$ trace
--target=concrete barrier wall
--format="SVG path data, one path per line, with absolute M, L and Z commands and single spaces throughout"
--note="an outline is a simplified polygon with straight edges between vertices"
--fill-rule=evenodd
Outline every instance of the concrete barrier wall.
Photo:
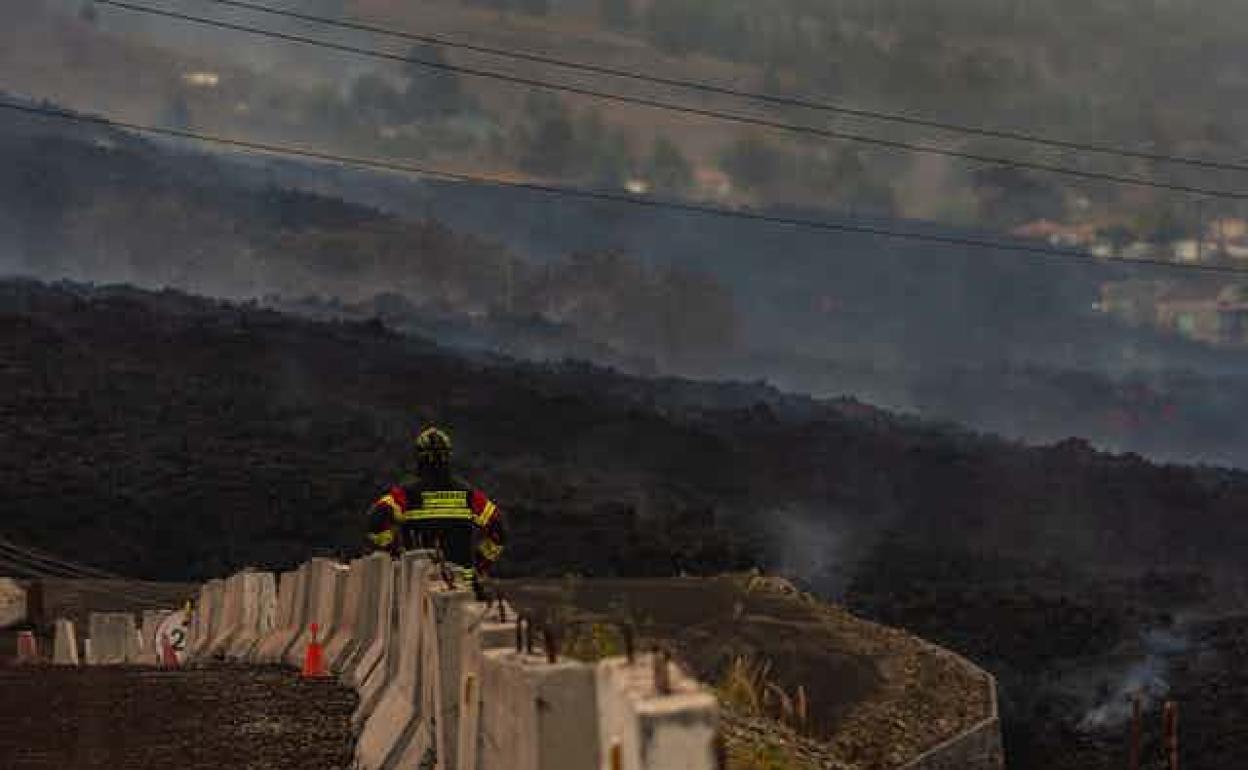
M 596 701 L 594 665 L 566 660 L 552 665 L 542 656 L 518 653 L 513 650 L 491 650 L 483 653 L 480 662 L 481 687 L 487 694 L 482 703 L 479 728 L 481 750 L 478 754 L 478 770 L 562 770 L 566 768 L 592 768 L 598 766 L 600 745 Z
M 275 575 L 267 572 L 245 572 L 240 575 L 239 585 L 241 596 L 238 626 L 224 644 L 222 654 L 228 660 L 247 660 L 259 641 L 273 630 L 277 613 L 277 596 Z
M 404 553 L 392 598 L 391 627 L 383 668 L 379 668 L 370 679 L 382 678 L 376 684 L 366 683 L 366 687 L 375 687 L 369 703 L 361 702 L 361 711 L 356 713 L 361 728 L 355 755 L 357 766 L 362 770 L 388 770 L 401 766 L 400 759 L 413 750 L 412 745 L 429 746 L 429 725 L 420 720 L 421 642 L 424 636 L 420 633 L 421 611 L 420 601 L 426 584 L 434 574 L 433 552 L 421 550 Z
M 596 669 L 601 755 L 600 770 L 716 770 L 715 738 L 718 727 L 718 700 L 676 666 L 652 655 L 644 655 L 631 662 L 621 657 L 602 661 Z M 665 667 L 668 691 L 660 693 L 656 684 L 656 666 Z
M 172 614 L 172 610 L 147 610 L 143 612 L 141 627 L 142 652 L 144 664 L 157 666 L 161 664 L 161 646 L 156 634 L 160 624 Z
M 341 674 L 343 665 L 355 648 L 359 622 L 359 605 L 365 577 L 363 563 L 364 559 L 357 559 L 348 565 L 345 579 L 341 585 L 331 634 L 325 640 L 325 657 L 329 670 L 336 674 Z
M 312 621 L 320 624 L 327 658 L 361 697 L 352 725 L 357 731 L 354 766 L 363 770 L 561 770 L 572 767 L 603 770 L 713 770 L 718 707 L 715 697 L 671 663 L 663 693 L 656 687 L 654 659 L 644 655 L 632 663 L 617 658 L 589 664 L 519 652 L 515 643 L 515 613 L 509 606 L 478 603 L 467 586 L 444 582 L 430 551 L 411 551 L 396 562 L 385 554 L 373 554 L 345 566 L 317 558 L 280 577 L 280 589 L 271 574 L 249 572 L 204 585 L 193 628 L 204 651 L 227 650 L 253 662 L 300 664 Z M 120 620 L 116 629 L 93 616 L 92 630 L 99 662 L 112 662 L 127 632 Z M 907 770 L 944 770 L 945 765 L 922 765 Z M 133 618 L 126 615 L 133 639 Z
M 460 701 L 456 759 L 454 767 L 447 763 L 442 766 L 459 770 L 474 770 L 479 767 L 478 756 L 481 751 L 480 717 L 483 695 L 480 672 L 480 661 L 485 652 L 512 649 L 515 642 L 515 613 L 505 603 L 489 607 L 474 602 L 463 614 L 460 635 Z
M 400 634 L 402 598 L 405 594 L 403 589 L 406 559 L 389 563 L 384 569 L 388 574 L 388 591 L 378 609 L 379 634 L 378 638 L 380 655 L 357 688 L 360 699 L 359 706 L 353 715 L 352 724 L 357 731 L 362 729 L 365 722 L 376 708 L 382 697 L 397 674 L 399 658 L 399 646 L 395 641 Z
M 222 628 L 224 620 L 225 580 L 216 579 L 208 582 L 201 588 L 199 601 L 195 608 L 195 621 L 188 649 L 188 660 L 194 661 L 208 657 L 212 644 Z
M 27 592 L 16 580 L 6 577 L 0 577 L 0 629 L 6 629 L 26 621 L 27 617 Z
M 376 553 L 360 560 L 357 566 L 361 574 L 361 594 L 357 609 L 355 646 L 341 666 L 341 681 L 346 685 L 359 690 L 383 658 L 388 634 L 395 573 L 391 557 L 384 553 Z
M 213 622 L 209 642 L 200 650 L 203 658 L 220 658 L 233 635 L 238 631 L 242 618 L 243 587 L 240 573 L 225 579 L 220 588 L 220 597 L 213 597 L 218 602 Z
M 92 653 L 90 663 L 94 665 L 120 665 L 141 663 L 141 652 L 139 646 L 139 635 L 134 616 L 129 613 L 90 613 L 89 618 L 90 637 L 92 644 Z
M 444 584 L 440 579 L 433 579 L 424 586 L 421 601 L 423 639 L 421 645 L 423 680 L 421 684 L 421 710 L 431 724 L 437 767 L 457 769 L 458 731 L 462 700 L 460 694 L 462 671 L 460 636 L 475 604 L 471 589 Z
M 308 643 L 312 641 L 311 625 L 317 624 L 318 639 L 322 644 L 333 632 L 333 624 L 336 613 L 336 603 L 340 593 L 339 589 L 345 576 L 347 568 L 330 559 L 316 558 L 307 563 L 306 587 L 307 592 L 301 624 L 283 658 L 288 665 L 298 667 L 302 665 Z
M 197 650 L 202 649 L 208 643 L 209 629 L 208 624 L 209 616 L 209 584 L 205 583 L 200 589 L 199 594 L 192 607 L 192 612 L 188 630 L 188 637 L 186 647 L 186 654 L 187 660 L 191 660 Z
M 79 653 L 75 624 L 70 620 L 62 618 L 55 621 L 55 631 L 53 661 L 53 665 L 64 665 L 77 666 L 79 662 Z
M 251 658 L 253 663 L 276 664 L 284 662 L 286 653 L 302 630 L 303 619 L 306 614 L 306 605 L 308 594 L 309 563 L 301 566 L 294 571 L 283 575 L 281 592 L 279 596 L 279 605 L 285 620 L 274 628 L 272 632 L 259 641 Z
M 254 663 L 275 663 L 280 655 L 277 649 L 281 636 L 293 626 L 294 603 L 296 591 L 297 571 L 291 571 L 278 575 L 276 606 L 272 627 L 258 637 L 247 656 L 248 661 Z

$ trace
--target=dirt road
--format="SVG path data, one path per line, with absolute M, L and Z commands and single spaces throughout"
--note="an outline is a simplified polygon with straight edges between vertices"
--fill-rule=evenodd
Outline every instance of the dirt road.
M 222 667 L 174 672 L 129 668 L 63 669 L 41 668 L 0 668 L 0 766 L 8 770 L 290 770 L 346 770 L 351 760 L 349 721 L 357 697 L 332 681 L 303 681 L 292 672 L 276 668 Z

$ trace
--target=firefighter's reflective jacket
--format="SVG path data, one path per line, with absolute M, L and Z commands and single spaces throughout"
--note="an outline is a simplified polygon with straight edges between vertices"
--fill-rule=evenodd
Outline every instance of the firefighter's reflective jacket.
M 503 517 L 496 505 L 481 491 L 457 480 L 433 486 L 417 478 L 406 480 L 392 487 L 372 505 L 369 515 L 369 539 L 377 548 L 395 552 L 417 548 L 439 549 L 446 560 L 465 567 L 468 573 L 488 574 L 501 555 L 505 544 Z

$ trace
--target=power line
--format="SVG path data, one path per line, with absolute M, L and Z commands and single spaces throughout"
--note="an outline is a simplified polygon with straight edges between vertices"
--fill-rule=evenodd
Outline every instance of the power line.
M 7 551 L 11 553 L 22 555 L 29 559 L 33 559 L 59 569 L 73 573 L 77 576 L 90 577 L 104 579 L 127 579 L 122 576 L 92 567 L 62 560 L 27 546 L 20 546 L 12 541 L 0 537 L 0 553 Z
M 150 607 L 167 607 L 170 602 L 134 594 L 129 591 L 93 584 L 87 579 L 60 575 L 18 560 L 0 553 L 0 567 L 12 571 L 18 576 L 36 580 L 73 580 L 75 590 L 96 595 L 122 599 L 141 606 Z
M 679 201 L 638 197 L 624 194 L 499 179 L 408 164 L 339 154 L 135 123 L 41 106 L 0 102 L 0 109 L 107 127 L 123 128 L 137 132 L 183 139 L 256 152 L 443 179 L 499 189 L 523 190 L 561 197 L 578 198 L 787 226 L 805 229 L 1013 252 L 1069 261 L 1098 264 L 1110 262 L 1216 274 L 1248 275 L 1248 269 L 1225 265 L 1179 263 L 1155 258 L 1129 259 L 1118 257 L 1099 257 L 1084 251 L 1020 242 L 1004 242 L 990 239 L 903 231 L 868 225 L 841 223 L 768 214 L 748 209 L 731 209 Z
M 768 103 L 780 106 L 793 107 L 984 137 L 1023 142 L 1063 149 L 1218 170 L 1248 172 L 1248 164 L 1146 151 L 1063 139 L 1022 132 L 956 123 L 903 114 L 858 108 L 810 99 L 744 90 L 701 81 L 648 74 L 624 69 L 462 41 L 431 34 L 392 29 L 362 22 L 337 19 L 235 0 L 203 0 L 211 3 L 271 15 L 445 47 L 631 80 Z
M 600 90 L 422 59 L 287 33 L 115 0 L 95 0 L 100 4 L 138 13 L 162 17 L 332 50 L 514 84 L 715 119 L 746 125 L 912 152 L 937 155 L 988 164 L 1051 173 L 1116 184 L 1158 189 L 1232 200 L 1248 200 L 1248 193 L 1153 180 L 1148 178 L 1077 169 L 1064 166 L 985 155 L 940 147 L 795 124 L 760 117 L 682 105 L 667 101 L 626 95 Z
M 27 550 L 15 545 L 0 546 L 0 563 L 19 570 L 25 574 L 40 579 L 59 579 L 82 581 L 110 582 L 128 584 L 125 590 L 98 586 L 80 585 L 81 590 L 120 596 L 137 602 L 148 603 L 160 603 L 163 599 L 158 599 L 158 595 L 163 596 L 161 590 L 132 585 L 139 581 L 109 573 L 99 575 L 83 574 L 93 570 L 91 568 L 57 559 L 46 559 L 22 553 Z M 52 566 L 47 565 L 49 561 L 55 562 Z
M 130 583 L 136 582 L 134 579 L 49 555 L 47 553 L 0 538 L 0 558 L 11 560 L 19 560 L 33 568 L 47 572 L 46 576 L 78 580 L 103 580 Z M 152 590 L 132 585 L 130 591 L 155 595 Z

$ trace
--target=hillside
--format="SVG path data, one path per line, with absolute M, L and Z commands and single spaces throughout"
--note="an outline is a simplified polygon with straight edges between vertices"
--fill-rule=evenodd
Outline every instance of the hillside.
M 1066 727 L 1043 716 L 1058 704 L 1073 719 L 1097 704 L 1096 677 L 1111 683 L 1140 650 L 1133 640 L 1153 626 L 1200 611 L 1220 618 L 1241 594 L 1248 485 L 1240 472 L 1150 464 L 1138 457 L 1102 455 L 1076 439 L 1039 449 L 895 417 L 855 403 L 794 398 L 760 387 L 640 380 L 578 364 L 540 366 L 485 359 L 471 360 L 373 323 L 318 323 L 185 295 L 8 281 L 0 295 L 0 414 L 13 429 L 0 437 L 0 487 L 6 501 L 5 529 L 13 538 L 116 571 L 151 578 L 190 579 L 250 564 L 289 565 L 315 548 L 344 553 L 360 548 L 360 510 L 405 456 L 413 423 L 437 419 L 455 430 L 468 476 L 491 491 L 511 515 L 515 543 L 507 558 L 507 574 L 624 576 L 716 573 L 757 564 L 785 574 L 870 616 L 915 629 L 985 663 L 1002 679 L 1008 731 L 1019 767 L 1031 767 Z M 1097 672 L 1077 687 L 1052 690 L 1062 671 L 1083 666 Z M 1202 665 L 1223 673 L 1232 661 L 1213 649 Z M 1217 695 L 1229 710 L 1243 693 L 1230 689 Z
M 12 422 L 5 487 L 21 490 L 10 503 L 46 533 L 47 515 L 31 518 L 48 496 L 95 490 L 61 514 L 88 532 L 110 532 L 129 548 L 174 538 L 136 564 L 120 552 L 104 566 L 141 568 L 159 577 L 199 576 L 210 553 L 234 562 L 282 558 L 265 550 L 306 535 L 327 545 L 353 545 L 354 511 L 401 457 L 413 421 L 436 418 L 459 428 L 469 461 L 521 509 L 569 523 L 559 529 L 574 538 L 572 524 L 599 505 L 607 518 L 635 526 L 643 550 L 662 540 L 665 554 L 695 553 L 701 527 L 675 527 L 682 515 L 704 525 L 763 515 L 835 520 L 862 529 L 897 528 L 942 540 L 958 529 L 962 545 L 1074 562 L 1208 567 L 1233 563 L 1244 536 L 1235 526 L 1248 492 L 1236 471 L 1151 465 L 1137 457 L 1102 455 L 1075 438 L 1042 450 L 896 418 L 854 405 L 786 397 L 760 389 L 734 391 L 671 382 L 659 385 L 579 364 L 545 366 L 464 358 L 372 323 L 316 323 L 168 292 L 80 288 L 4 282 L 6 416 L 41 415 Z M 580 569 L 620 570 L 590 552 L 558 549 Z M 549 557 L 525 550 L 514 557 L 531 570 L 560 569 Z M 137 521 L 94 517 L 126 500 Z M 731 566 L 729 552 L 706 556 L 714 566 Z M 1205 522 L 1199 530 L 1184 526 L 1194 515 Z M 229 527 L 218 521 L 222 509 L 232 512 Z
M 104 128 L 14 115 L 0 123 L 0 158 L 12 171 L 0 183 L 0 272 L 179 289 L 214 296 L 263 299 L 270 306 L 323 319 L 383 319 L 393 327 L 464 349 L 495 351 L 534 361 L 575 358 L 633 373 L 766 381 L 789 391 L 843 395 L 1036 442 L 1054 442 L 1076 432 L 1099 446 L 1161 458 L 1241 465 L 1248 461 L 1245 425 L 1232 417 L 1248 406 L 1244 355 L 1122 325 L 1092 310 L 1099 280 L 1136 274 L 1124 266 L 1070 264 L 828 233 L 792 231 L 672 212 L 659 212 L 303 164 L 206 154 Z M 956 236 L 975 234 L 928 225 L 848 219 L 845 225 L 890 225 Z M 1170 278 L 1176 287 L 1200 286 L 1200 279 Z
M 65 1 L 16 0 L 21 10 L 1 49 L 0 87 L 128 117 L 392 158 L 436 160 L 458 168 L 621 189 L 631 182 L 655 191 L 737 203 L 810 204 L 825 210 L 887 214 L 1005 230 L 1039 219 L 1078 222 L 1106 235 L 1124 231 L 1139 238 L 1167 240 L 1200 230 L 1200 202 L 1167 193 L 801 137 L 692 116 L 541 91 L 173 22 Z M 1248 87 L 1248 63 L 1242 54 L 1243 18 L 1233 2 L 1104 0 L 1037 5 L 1017 0 L 946 0 L 940 3 L 776 0 L 763 7 L 739 0 L 443 0 L 415 5 L 387 0 L 322 0 L 300 8 L 307 13 L 619 68 L 935 120 L 1183 156 L 1231 159 L 1244 156 L 1244 115 L 1235 109 Z M 416 47 L 417 58 L 615 90 L 643 96 L 1003 157 L 1231 189 L 1239 182 L 1233 174 L 1097 155 L 724 99 L 459 51 Z M 196 12 L 278 30 L 342 40 L 339 32 L 209 6 Z M 401 53 L 411 42 L 370 34 L 347 37 L 362 45 Z M 215 73 L 211 87 L 184 77 L 196 73 Z

